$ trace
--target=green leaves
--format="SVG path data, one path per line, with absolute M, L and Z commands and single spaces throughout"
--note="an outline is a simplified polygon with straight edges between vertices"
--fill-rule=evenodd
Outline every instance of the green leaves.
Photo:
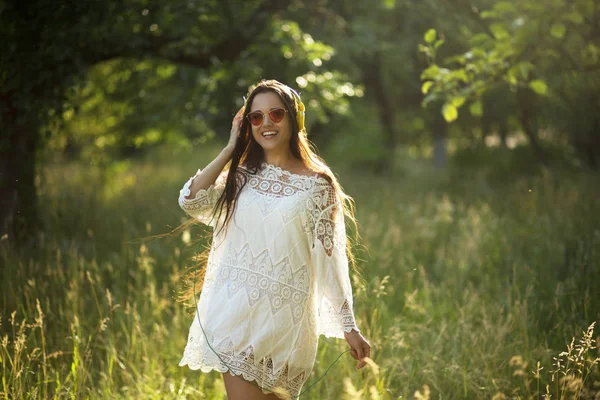
M 538 94 L 542 95 L 546 94 L 548 90 L 547 85 L 543 80 L 534 80 L 530 82 L 529 83 L 529 87 Z
M 568 13 L 563 16 L 563 19 L 571 22 L 575 24 L 581 24 L 585 21 L 582 15 L 575 11 L 573 11 Z
M 513 2 L 505 1 L 500 1 L 494 5 L 494 10 L 498 12 L 498 13 L 502 13 L 510 15 L 515 13 L 518 11 L 516 7 Z
M 504 39 L 509 37 L 510 35 L 504 24 L 500 23 L 494 23 L 489 26 L 489 28 L 492 32 L 495 38 L 499 40 Z
M 469 108 L 471 115 L 476 116 L 478 117 L 483 115 L 483 109 L 482 104 L 480 100 L 478 100 L 470 104 Z
M 525 0 L 517 2 L 501 0 L 489 3 L 490 7 L 479 12 L 481 26 L 475 27 L 462 23 L 459 32 L 465 36 L 465 47 L 456 47 L 454 51 L 443 59 L 436 57 L 435 47 L 437 32 L 431 28 L 425 35 L 422 47 L 430 63 L 421 75 L 422 83 L 421 92 L 426 95 L 422 105 L 426 105 L 434 99 L 443 101 L 442 113 L 448 122 L 456 120 L 459 107 L 468 102 L 470 114 L 474 116 L 483 116 L 482 96 L 495 89 L 510 90 L 504 93 L 516 93 L 519 88 L 527 88 L 539 96 L 557 95 L 560 102 L 560 92 L 552 90 L 552 84 L 558 81 L 558 76 L 569 76 L 573 73 L 584 74 L 589 78 L 600 69 L 600 51 L 597 44 L 589 37 L 591 19 L 586 17 L 592 12 L 590 0 L 555 0 L 547 4 L 540 3 L 535 0 Z M 452 36 L 453 48 L 457 37 Z M 450 36 L 456 33 L 448 30 Z
M 396 5 L 396 0 L 383 0 L 383 4 L 385 8 L 389 9 L 393 9 Z
M 452 122 L 456 120 L 458 116 L 458 112 L 456 107 L 451 103 L 445 103 L 442 107 L 442 113 L 444 117 L 444 119 L 448 122 Z
M 558 39 L 562 39 L 565 35 L 566 31 L 566 28 L 564 24 L 560 23 L 554 23 L 551 28 L 550 32 L 553 37 Z
M 425 33 L 424 38 L 425 42 L 429 44 L 431 44 L 435 41 L 437 34 L 436 30 L 434 29 L 430 29 Z
M 421 76 L 420 76 L 422 80 L 432 79 L 432 80 L 437 78 L 440 73 L 440 68 L 435 64 L 433 64 L 421 73 Z
M 428 81 L 424 82 L 421 88 L 421 92 L 424 94 L 427 94 L 429 90 L 434 84 L 434 82 L 432 81 Z
M 452 105 L 456 107 L 457 108 L 461 107 L 465 102 L 466 98 L 462 96 L 456 96 L 458 97 L 453 97 L 451 101 Z

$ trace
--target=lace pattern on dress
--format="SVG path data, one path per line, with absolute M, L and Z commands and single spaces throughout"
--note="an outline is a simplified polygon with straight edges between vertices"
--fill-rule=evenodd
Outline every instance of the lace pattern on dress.
M 352 308 L 349 304 L 348 300 L 344 301 L 341 310 L 335 310 L 331 303 L 324 298 L 319 309 L 320 314 L 319 317 L 319 333 L 327 337 L 332 337 L 339 338 L 339 331 L 341 326 L 342 331 L 348 333 L 353 329 L 359 332 L 359 330 L 356 325 L 355 319 Z
M 253 306 L 263 297 L 267 296 L 271 307 L 272 316 L 288 305 L 291 311 L 294 323 L 298 323 L 303 315 L 309 295 L 309 282 L 307 265 L 303 265 L 294 272 L 288 257 L 274 264 L 267 250 L 255 256 L 251 252 L 249 245 L 245 245 L 239 253 L 232 248 L 227 249 L 225 258 L 221 264 L 214 285 L 216 291 L 226 286 L 228 298 L 232 298 L 238 291 L 242 290 L 246 292 L 249 304 Z
M 202 170 L 198 169 L 197 173 L 188 180 L 180 191 L 178 202 L 180 207 L 188 214 L 203 223 L 214 226 L 213 215 L 214 207 L 218 199 L 221 195 L 225 187 L 228 171 L 223 171 L 214 183 L 207 188 L 198 190 L 194 198 L 190 199 L 185 198 L 191 194 L 190 188 L 194 179 Z
M 266 356 L 258 360 L 255 359 L 253 346 L 249 346 L 237 353 L 233 341 L 228 337 L 224 338 L 219 344 L 213 344 L 213 349 L 219 354 L 218 358 L 206 344 L 205 336 L 201 335 L 197 337 L 190 336 L 180 366 L 188 365 L 193 370 L 201 369 L 205 373 L 215 369 L 223 373 L 229 371 L 235 375 L 241 375 L 245 380 L 253 381 L 261 388 L 264 393 L 271 393 L 276 388 L 282 389 L 293 396 L 297 396 L 310 371 L 305 369 L 301 370 L 296 376 L 290 376 L 289 366 L 286 362 L 280 369 L 275 371 L 271 357 Z M 209 342 L 213 343 L 214 338 L 209 337 Z
M 308 214 L 307 229 L 313 237 L 313 248 L 315 244 L 314 238 L 322 243 L 327 255 L 331 256 L 335 247 L 345 253 L 345 245 L 346 241 L 345 234 L 345 229 L 337 229 L 336 224 L 343 223 L 343 214 L 341 211 L 341 206 L 334 189 L 329 182 L 323 181 L 318 184 L 312 194 L 308 199 L 307 206 Z
M 248 185 L 255 190 L 267 195 L 275 197 L 282 197 L 291 196 L 301 192 L 305 192 L 313 187 L 321 178 L 318 176 L 312 176 L 293 174 L 280 168 L 264 162 L 260 164 L 262 168 L 258 174 L 253 174 L 246 169 L 244 169 L 248 174 Z
M 359 331 L 356 324 L 352 306 L 352 296 L 350 286 L 345 294 L 340 286 L 337 286 L 338 282 L 347 280 L 348 268 L 346 250 L 346 232 L 342 205 L 332 185 L 326 181 L 321 183 L 316 187 L 307 204 L 308 214 L 308 226 L 312 234 L 313 248 L 320 242 L 326 255 L 317 258 L 320 266 L 319 274 L 333 280 L 326 289 L 320 291 L 322 295 L 319 306 L 319 333 L 329 337 L 335 337 L 340 338 L 341 332 Z M 341 305 L 337 307 L 332 303 L 334 299 L 343 301 Z

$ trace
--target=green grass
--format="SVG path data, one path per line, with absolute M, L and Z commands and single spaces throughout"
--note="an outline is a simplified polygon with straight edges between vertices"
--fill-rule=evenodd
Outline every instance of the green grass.
M 600 376 L 592 322 L 600 320 L 600 188 L 598 176 L 558 172 L 506 177 L 491 168 L 434 170 L 415 161 L 401 163 L 395 176 L 382 177 L 333 165 L 346 191 L 356 199 L 363 246 L 357 251 L 364 280 L 354 279 L 355 310 L 362 332 L 372 342 L 374 366 L 356 372 L 354 360 L 346 354 L 304 398 L 308 399 L 489 398 L 541 398 L 548 391 L 554 399 L 600 397 Z M 210 153 L 171 154 L 166 148 L 147 159 L 119 166 L 106 174 L 77 163 L 45 165 L 40 187 L 41 207 L 48 229 L 37 247 L 20 252 L 1 241 L 0 260 L 3 264 L 0 340 L 1 369 L 0 396 L 15 399 L 40 398 L 223 399 L 226 393 L 219 373 L 204 374 L 178 366 L 193 314 L 174 299 L 182 276 L 198 247 L 183 234 L 142 244 L 140 238 L 168 232 L 187 218 L 177 205 L 178 191 L 186 180 L 209 161 Z M 311 382 L 317 379 L 346 346 L 344 341 L 322 338 Z M 205 228 L 193 226 L 192 240 Z

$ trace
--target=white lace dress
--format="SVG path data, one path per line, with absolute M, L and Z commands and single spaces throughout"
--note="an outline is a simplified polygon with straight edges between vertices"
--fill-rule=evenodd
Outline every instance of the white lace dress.
M 265 393 L 282 390 L 296 397 L 309 376 L 315 360 L 319 336 L 343 338 L 343 332 L 358 331 L 353 313 L 353 300 L 346 253 L 346 233 L 340 200 L 327 180 L 319 176 L 297 175 L 263 162 L 258 172 L 254 174 L 240 165 L 237 172 L 246 176 L 247 183 L 240 193 L 234 214 L 226 230 L 214 234 L 203 287 L 199 297 L 198 310 L 189 331 L 188 341 L 180 365 L 208 372 L 212 370 L 229 371 L 259 385 Z M 209 189 L 199 191 L 194 199 L 184 199 L 190 194 L 191 177 L 180 191 L 179 205 L 186 213 L 215 228 L 223 221 L 210 221 L 214 206 L 224 187 L 228 171 L 224 171 Z M 198 321 L 199 317 L 211 347 L 219 354 L 209 348 Z

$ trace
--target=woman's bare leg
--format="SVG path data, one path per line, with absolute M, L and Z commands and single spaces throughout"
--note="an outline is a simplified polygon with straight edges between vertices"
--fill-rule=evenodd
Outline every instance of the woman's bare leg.
M 229 372 L 223 374 L 223 376 L 228 398 L 228 400 L 279 400 L 279 398 L 273 394 L 264 394 L 260 388 L 238 376 L 233 375 Z

